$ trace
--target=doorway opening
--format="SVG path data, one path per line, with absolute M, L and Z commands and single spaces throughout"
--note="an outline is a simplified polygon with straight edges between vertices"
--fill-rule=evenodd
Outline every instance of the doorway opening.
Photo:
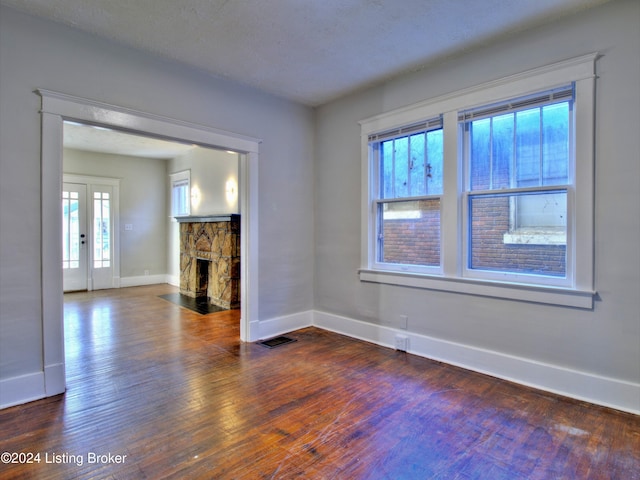
M 36 91 L 42 98 L 42 277 L 42 317 L 44 340 L 44 379 L 46 396 L 56 395 L 65 391 L 65 377 L 62 270 L 62 237 L 61 210 L 63 161 L 63 121 L 68 120 L 159 138 L 237 152 L 239 156 L 239 181 L 238 190 L 242 233 L 240 244 L 242 261 L 241 271 L 241 303 L 240 340 L 250 342 L 260 339 L 258 315 L 258 186 L 258 176 L 259 140 L 254 138 L 173 119 L 46 90 L 41 89 Z

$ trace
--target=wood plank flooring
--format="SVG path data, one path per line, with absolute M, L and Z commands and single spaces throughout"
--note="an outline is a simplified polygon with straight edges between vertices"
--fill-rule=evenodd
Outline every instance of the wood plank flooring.
M 0 411 L 0 451 L 40 455 L 40 464 L 0 464 L 0 478 L 74 479 L 290 479 L 614 479 L 627 480 L 640 479 L 640 417 L 570 400 L 310 327 L 288 334 L 298 341 L 274 349 L 239 342 L 238 311 L 199 315 L 157 297 L 176 290 L 171 286 L 152 286 L 66 295 L 65 299 L 67 394 Z

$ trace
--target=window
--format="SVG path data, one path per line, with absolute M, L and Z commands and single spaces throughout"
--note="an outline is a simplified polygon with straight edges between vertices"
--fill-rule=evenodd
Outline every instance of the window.
M 370 137 L 376 159 L 377 177 L 379 181 L 374 202 L 375 206 L 377 239 L 376 250 L 376 263 L 379 268 L 396 268 L 409 265 L 419 268 L 427 269 L 440 267 L 440 197 L 442 193 L 442 168 L 443 164 L 442 123 L 439 118 L 403 130 Z
M 190 170 L 170 174 L 171 194 L 171 209 L 173 217 L 184 216 L 190 215 Z
M 412 105 L 362 121 L 362 243 L 360 280 L 587 308 L 593 306 L 593 180 L 595 64 L 597 53 L 569 60 Z
M 514 279 L 525 280 L 517 275 L 538 275 L 528 281 L 557 284 L 556 279 L 568 279 L 567 258 L 571 256 L 571 246 L 566 243 L 567 220 L 572 221 L 573 213 L 567 209 L 567 196 L 572 189 L 573 153 L 573 84 L 564 87 L 490 106 L 486 106 L 463 112 L 459 116 L 461 137 L 464 145 L 462 153 L 468 174 L 465 192 L 467 211 L 467 275 L 494 278 L 487 272 L 500 272 Z

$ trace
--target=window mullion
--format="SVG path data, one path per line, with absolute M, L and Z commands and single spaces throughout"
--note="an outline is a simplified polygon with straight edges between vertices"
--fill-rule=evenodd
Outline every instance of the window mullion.
M 396 189 L 395 191 L 396 183 L 396 140 L 393 140 L 392 147 L 392 158 L 391 162 L 392 167 L 391 176 L 391 188 L 392 198 L 396 198 Z
M 462 175 L 463 169 L 458 151 L 460 147 L 458 136 L 458 115 L 456 110 L 443 114 L 443 150 L 444 154 L 443 165 L 443 191 L 441 205 L 441 257 L 442 271 L 445 276 L 454 277 L 460 275 L 460 266 L 461 250 L 463 242 L 459 226 L 461 222 L 461 197 L 460 193 L 463 183 Z
M 510 188 L 518 187 L 517 180 L 517 127 L 517 116 L 515 113 L 513 116 L 513 125 L 512 148 L 512 152 L 511 163 Z
M 542 108 L 539 108 L 539 129 L 540 133 L 539 138 L 539 169 L 538 176 L 539 174 L 538 185 L 541 186 L 544 184 L 543 177 L 544 173 L 543 169 L 544 143 L 544 136 L 543 121 Z
M 424 160 L 423 165 L 423 175 L 425 188 L 424 193 L 429 195 L 429 184 L 428 179 L 429 179 L 428 175 L 429 171 L 428 164 L 429 166 L 428 143 L 428 133 L 426 132 L 424 133 L 423 150 L 423 156 Z
M 493 169 L 494 165 L 493 144 L 493 122 L 494 124 L 493 118 L 490 118 L 489 141 L 489 189 L 493 190 Z

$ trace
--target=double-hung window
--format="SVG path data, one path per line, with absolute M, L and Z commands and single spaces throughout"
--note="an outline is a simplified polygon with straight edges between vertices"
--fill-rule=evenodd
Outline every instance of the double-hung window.
M 471 277 L 568 286 L 571 282 L 572 243 L 567 243 L 567 230 L 571 228 L 574 217 L 572 205 L 574 160 L 573 137 L 573 83 L 561 87 L 508 101 L 464 111 L 459 114 L 460 136 L 463 141 L 462 155 L 466 173 L 464 195 L 466 260 L 464 274 Z
M 171 200 L 171 211 L 173 217 L 186 216 L 190 215 L 191 210 L 190 193 L 190 170 L 187 170 L 170 174 Z
M 438 117 L 416 125 L 371 136 L 372 152 L 374 156 L 377 184 L 374 191 L 373 209 L 376 220 L 375 265 L 382 269 L 431 272 L 440 271 L 440 207 L 443 188 L 443 149 L 442 120 Z
M 364 281 L 586 308 L 593 306 L 593 225 L 595 64 L 598 54 L 590 54 L 480 85 L 362 120 L 362 240 L 360 279 Z

